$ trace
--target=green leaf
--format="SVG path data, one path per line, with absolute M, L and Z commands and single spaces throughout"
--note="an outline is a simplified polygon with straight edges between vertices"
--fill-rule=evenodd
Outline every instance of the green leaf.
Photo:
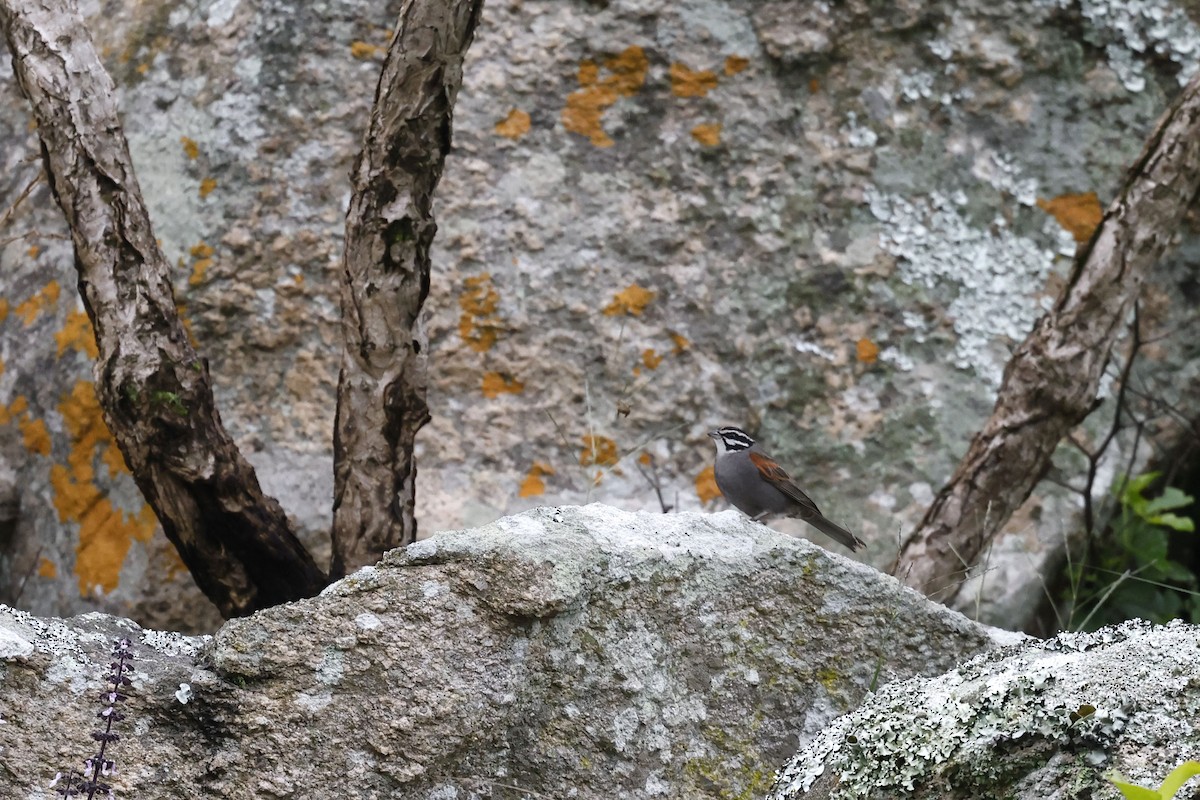
M 1189 506 L 1194 502 L 1194 498 L 1176 487 L 1170 486 L 1165 488 L 1161 495 L 1147 503 L 1146 510 L 1148 514 L 1153 515 L 1163 511 L 1173 510 Z
M 1189 779 L 1200 774 L 1200 761 L 1187 761 L 1176 767 L 1167 777 L 1159 788 L 1159 795 L 1162 800 L 1170 800 Z
M 1136 530 L 1132 529 L 1126 532 L 1128 536 L 1127 541 L 1123 542 L 1128 552 L 1140 566 L 1164 561 L 1168 558 L 1169 544 L 1167 531 L 1163 529 L 1144 526 L 1137 526 Z
M 1194 522 L 1191 518 L 1183 517 L 1170 513 L 1163 513 L 1165 514 L 1148 515 L 1144 517 L 1147 521 L 1156 526 L 1167 527 L 1176 531 L 1192 533 L 1195 529 Z
M 1158 791 L 1128 783 L 1120 773 L 1114 772 L 1108 775 L 1107 778 L 1124 796 L 1128 800 L 1162 800 L 1162 794 Z
M 1182 589 L 1196 588 L 1196 576 L 1187 565 L 1171 560 L 1165 560 L 1156 565 L 1157 569 L 1160 573 L 1163 581 L 1178 584 Z
M 1160 476 L 1162 472 L 1154 471 L 1132 477 L 1127 481 L 1124 491 L 1124 495 L 1132 495 L 1140 497 L 1148 487 L 1154 483 Z
M 1138 516 L 1142 516 L 1142 511 L 1147 503 L 1143 495 L 1147 488 L 1158 479 L 1161 473 L 1157 472 L 1150 472 L 1129 478 L 1120 492 L 1120 502 L 1133 510 Z

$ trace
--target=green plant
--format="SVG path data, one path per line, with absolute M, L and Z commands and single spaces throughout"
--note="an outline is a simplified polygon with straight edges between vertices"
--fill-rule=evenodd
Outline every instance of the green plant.
M 1124 796 L 1128 800 L 1171 800 L 1185 783 L 1191 778 L 1200 774 L 1200 761 L 1188 761 L 1179 765 L 1168 775 L 1160 786 L 1156 789 L 1144 787 L 1129 783 L 1121 774 L 1114 771 L 1106 777 Z
M 1105 530 L 1091 542 L 1088 559 L 1070 566 L 1069 587 L 1072 598 L 1072 621 L 1082 609 L 1090 608 L 1081 623 L 1067 627 L 1089 630 L 1133 618 L 1142 618 L 1161 624 L 1179 617 L 1200 623 L 1200 580 L 1189 567 L 1169 557 L 1171 534 L 1195 532 L 1193 519 L 1174 513 L 1191 505 L 1195 499 L 1176 487 L 1166 486 L 1157 497 L 1146 496 L 1161 474 L 1151 472 L 1124 480 L 1114 487 L 1113 493 L 1119 509 Z
M 188 416 L 188 411 L 181 398 L 177 393 L 168 391 L 154 391 L 151 396 L 152 403 L 158 405 L 164 405 L 177 414 L 181 416 Z

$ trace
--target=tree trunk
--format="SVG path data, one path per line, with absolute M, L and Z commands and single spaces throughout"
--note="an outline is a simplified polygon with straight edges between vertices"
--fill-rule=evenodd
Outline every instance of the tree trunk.
M 452 109 L 462 78 L 462 65 L 482 9 L 482 0 L 409 0 L 404 4 L 382 71 L 364 144 L 352 173 L 353 195 L 348 209 L 341 299 L 344 342 L 334 440 L 335 476 L 332 573 L 335 578 L 362 565 L 374 563 L 388 549 L 416 540 L 414 443 L 417 431 L 430 419 L 425 399 L 427 339 L 420 316 L 430 283 L 430 247 L 436 231 L 431 202 L 450 146 Z
M 280 504 L 263 494 L 254 473 L 222 425 L 213 401 L 207 364 L 191 347 L 178 317 L 166 260 L 155 240 L 134 172 L 117 112 L 115 87 L 101 64 L 74 3 L 64 0 L 0 0 L 0 17 L 19 86 L 32 105 L 51 189 L 72 230 L 81 297 L 93 325 L 100 355 L 93 370 L 103 415 L 138 485 L 200 588 L 228 618 L 317 593 L 326 583 L 326 578 L 291 532 Z
M 1042 477 L 1059 442 L 1096 407 L 1099 382 L 1113 346 L 1146 275 L 1170 243 L 1200 186 L 1200 76 L 1192 80 L 1159 122 L 1087 247 L 1077 255 L 1073 271 L 1053 309 L 1041 318 L 1008 363 L 993 414 L 972 442 L 966 455 L 898 556 L 895 574 L 904 574 L 928 595 L 945 601 L 952 597 L 965 574 Z

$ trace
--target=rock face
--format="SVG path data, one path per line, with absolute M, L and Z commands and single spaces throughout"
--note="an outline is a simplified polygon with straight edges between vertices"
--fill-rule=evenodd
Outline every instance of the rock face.
M 425 531 L 477 525 L 536 504 L 602 501 L 628 508 L 658 508 L 658 499 L 633 462 L 642 450 L 653 458 L 664 500 L 682 510 L 715 504 L 706 430 L 728 422 L 756 430 L 831 516 L 873 544 L 865 558 L 887 564 L 988 413 L 1009 347 L 1029 329 L 1159 113 L 1194 66 L 1200 36 L 1182 1 L 982 0 L 814 3 L 750 0 L 529 0 L 490 3 L 469 56 L 455 118 L 455 143 L 435 205 L 439 221 L 429 313 L 433 421 L 419 439 L 418 516 Z M 337 284 L 348 177 L 399 1 L 139 3 L 83 2 L 117 85 L 134 161 L 163 248 L 179 265 L 176 292 L 188 325 L 211 362 L 223 418 L 316 552 L 326 551 L 331 501 L 331 436 L 339 350 Z M 0 478 L 21 488 L 11 535 L 0 535 L 0 597 L 47 615 L 103 608 L 162 627 L 214 628 L 137 494 L 103 426 L 91 387 L 89 329 L 73 292 L 72 258 L 47 186 L 36 185 L 1 235 L 0 262 L 7 300 L 0 314 Z M 964 592 L 973 611 L 1010 625 L 1043 596 L 1035 565 L 1073 523 L 1078 498 L 1042 487 L 989 555 L 990 578 Z M 37 176 L 38 143 L 3 57 L 0 64 L 0 210 Z M 1191 313 L 1189 288 L 1200 237 L 1180 230 L 1181 248 L 1151 281 L 1142 323 L 1169 329 Z M 1157 348 L 1139 378 L 1146 393 L 1176 406 L 1184 377 L 1197 374 L 1188 336 L 1147 333 Z
M 86 756 L 112 637 L 127 636 L 135 642 L 134 681 L 114 749 L 119 795 L 142 798 L 492 798 L 522 796 L 566 798 L 750 798 L 765 794 L 775 770 L 792 751 L 856 705 L 874 683 L 938 673 L 1008 638 L 934 604 L 873 569 L 728 514 L 641 515 L 593 506 L 533 510 L 476 530 L 439 534 L 333 585 L 321 596 L 229 622 L 210 638 L 143 631 L 131 622 L 96 614 L 65 620 L 40 619 L 5 608 L 0 613 L 1 796 L 40 798 L 50 777 Z
M 1176 622 L 1162 628 L 1135 621 L 1089 634 L 1064 633 L 1050 640 L 1028 642 L 981 655 L 958 669 L 933 679 L 914 679 L 887 685 L 858 710 L 837 720 L 797 755 L 782 772 L 770 800 L 810 798 L 961 800 L 1121 797 L 1102 776 L 1114 768 L 1141 786 L 1157 787 L 1175 766 L 1200 754 L 1200 627 Z

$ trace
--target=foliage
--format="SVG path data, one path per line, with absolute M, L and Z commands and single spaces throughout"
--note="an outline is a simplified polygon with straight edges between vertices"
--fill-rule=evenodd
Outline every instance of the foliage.
M 1129 783 L 1120 774 L 1115 772 L 1109 775 L 1108 779 L 1123 795 L 1128 800 L 1171 800 L 1189 779 L 1200 774 L 1200 761 L 1187 761 L 1175 768 L 1157 789 L 1148 788 Z
M 1083 562 L 1069 565 L 1069 583 L 1072 596 L 1072 622 L 1084 608 L 1090 608 L 1081 623 L 1067 626 L 1089 631 L 1136 617 L 1162 624 L 1179 617 L 1195 623 L 1200 622 L 1200 580 L 1188 566 L 1169 557 L 1172 535 L 1195 533 L 1193 519 L 1174 513 L 1191 506 L 1195 499 L 1176 487 L 1166 486 L 1158 496 L 1146 496 L 1161 474 L 1151 472 L 1123 480 L 1112 490 L 1120 509 L 1104 531 L 1092 541 L 1088 558 Z

